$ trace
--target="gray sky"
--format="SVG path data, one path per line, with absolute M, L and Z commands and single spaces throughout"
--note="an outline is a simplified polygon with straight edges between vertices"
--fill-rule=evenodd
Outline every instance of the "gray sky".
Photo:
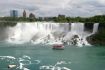
M 105 0 L 1 0 L 0 3 L 0 16 L 9 16 L 10 14 L 10 10 L 16 9 L 17 10 L 18 10 L 20 16 L 22 16 L 22 13 L 24 9 L 26 10 L 27 14 L 27 15 L 31 12 L 35 14 L 37 16 L 57 16 L 59 14 L 64 14 L 68 16 L 89 16 L 98 15 L 105 14 Z

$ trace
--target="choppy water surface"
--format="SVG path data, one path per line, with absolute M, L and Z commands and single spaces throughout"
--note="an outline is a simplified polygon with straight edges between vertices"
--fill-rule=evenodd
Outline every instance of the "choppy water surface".
M 50 45 L 36 45 L 28 44 L 18 45 L 14 44 L 0 43 L 0 70 L 10 70 L 12 69 L 8 69 L 8 65 L 12 64 L 16 64 L 18 66 L 12 70 L 105 70 L 105 47 L 98 47 L 100 46 L 96 47 L 95 46 L 93 47 L 83 47 L 81 48 L 73 46 L 65 46 L 65 49 L 63 50 L 52 50 L 52 46 Z

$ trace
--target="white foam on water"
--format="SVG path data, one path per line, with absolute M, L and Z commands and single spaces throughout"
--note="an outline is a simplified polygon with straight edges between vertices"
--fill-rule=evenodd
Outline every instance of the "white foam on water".
M 40 66 L 40 69 L 49 70 L 72 70 L 70 68 L 64 67 L 54 66 L 48 65 L 50 66 Z
M 27 70 L 29 69 L 24 67 L 25 65 L 29 65 L 32 64 L 31 61 L 31 57 L 27 56 L 28 55 L 23 55 L 23 57 L 18 59 L 20 60 L 17 62 L 19 62 L 19 66 L 17 68 L 25 70 Z
M 10 61 L 12 62 L 9 64 L 13 63 L 11 64 L 16 64 L 14 63 L 16 62 L 12 61 L 13 60 L 14 60 L 18 61 L 17 60 L 15 57 L 11 56 L 0 56 L 0 59 L 4 60 L 5 59 L 8 61 Z M 20 69 L 26 70 L 30 70 L 28 69 L 23 66 L 26 65 L 21 62 L 23 61 L 27 61 L 25 59 L 19 58 L 19 59 L 18 63 L 19 61 L 19 66 L 15 69 L 19 68 Z M 11 59 L 13 59 L 11 60 L 8 60 Z
M 34 60 L 35 64 L 38 64 L 42 62 L 39 60 Z
M 26 55 L 24 55 L 23 58 L 31 59 L 31 57 Z
M 16 69 L 27 70 L 31 70 L 26 67 L 27 66 L 28 66 L 32 64 L 40 64 L 42 62 L 39 60 L 32 60 L 30 56 L 24 55 L 22 57 L 16 58 L 12 56 L 0 56 L 0 59 L 3 60 L 10 62 L 10 64 L 15 64 L 17 66 Z
M 58 65 L 62 65 L 71 64 L 71 62 L 62 61 L 58 61 L 55 65 L 46 65 L 40 66 L 40 69 L 49 70 L 71 70 L 71 69 L 66 67 L 60 66 Z
M 17 69 L 21 69 L 25 70 L 26 68 L 26 70 L 28 69 L 23 66 L 30 64 L 30 63 L 27 64 L 22 62 L 27 60 L 25 60 L 20 58 L 21 59 L 17 62 L 19 62 L 19 67 L 18 65 Z
M 33 60 L 35 61 L 31 60 L 31 57 L 26 55 L 21 56 L 23 57 L 16 58 L 12 56 L 0 56 L 0 58 L 7 59 L 5 60 L 11 59 L 13 59 L 9 61 L 11 61 L 10 65 L 11 63 L 14 64 L 16 63 L 13 61 L 12 60 L 15 60 L 20 64 L 16 65 L 18 67 L 15 69 L 27 70 L 31 70 L 26 67 L 27 66 L 33 64 L 40 64 L 42 62 L 39 60 Z M 63 67 L 62 65 L 71 64 L 71 62 L 67 61 L 69 62 L 65 61 L 59 61 L 57 62 L 53 65 L 46 65 L 40 66 L 39 70 L 40 69 L 49 70 L 71 70 L 71 69 L 67 67 Z
M 21 58 L 16 58 L 12 56 L 0 56 L 0 59 L 3 60 L 5 59 L 5 61 L 10 61 L 10 64 L 15 64 L 15 62 L 13 61 L 12 60 L 18 61 L 17 62 L 20 64 L 16 66 L 19 66 L 15 69 L 19 69 L 28 70 L 30 69 L 24 67 L 24 65 L 30 65 L 31 63 L 30 59 L 32 58 L 26 55 L 25 55 Z M 28 58 L 30 60 L 27 60 Z M 25 59 L 26 57 L 27 59 Z M 11 60 L 9 59 L 13 59 Z M 27 63 L 26 64 L 26 62 L 27 62 Z
M 12 56 L 0 56 L 1 59 L 6 59 L 4 58 L 13 59 L 15 60 L 16 58 Z
M 23 65 L 25 65 L 23 63 L 19 63 L 19 69 L 23 69 Z
M 31 69 L 25 68 L 22 70 L 29 70 Z
M 35 64 L 40 64 L 42 62 L 40 60 L 36 60 L 32 61 L 30 56 L 24 55 L 18 59 L 19 64 L 20 65 L 16 68 L 26 70 L 31 70 L 25 67 L 28 65 Z
M 66 67 L 62 67 L 63 70 L 72 70 Z
M 69 64 L 65 61 L 60 61 L 59 63 L 58 61 L 56 65 L 65 64 Z

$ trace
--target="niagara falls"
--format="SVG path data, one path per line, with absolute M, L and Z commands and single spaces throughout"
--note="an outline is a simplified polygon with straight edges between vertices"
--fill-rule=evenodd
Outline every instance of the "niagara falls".
M 105 70 L 105 0 L 1 0 L 0 3 L 0 70 Z
M 8 27 L 6 31 L 7 32 L 9 32 L 7 36 L 8 38 L 6 40 L 7 42 L 12 43 L 19 44 L 20 42 L 20 44 L 29 42 L 35 44 L 53 44 L 55 42 L 60 42 L 64 43 L 68 45 L 75 45 L 79 47 L 82 47 L 83 45 L 88 46 L 90 45 L 86 39 L 88 37 L 93 34 L 94 34 L 98 31 L 98 27 L 99 23 L 94 23 L 93 26 L 92 32 L 89 33 L 88 29 L 87 31 L 83 30 L 85 29 L 85 23 L 61 23 L 45 22 L 36 22 L 34 23 L 17 23 L 17 25 L 13 27 Z

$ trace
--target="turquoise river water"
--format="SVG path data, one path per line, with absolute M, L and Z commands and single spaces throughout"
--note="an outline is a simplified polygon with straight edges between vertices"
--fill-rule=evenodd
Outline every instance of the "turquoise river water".
M 27 43 L 28 44 L 23 44 L 19 45 L 6 43 L 1 42 L 0 45 L 0 70 L 101 70 L 105 70 L 105 47 L 95 46 L 88 47 L 84 47 L 80 48 L 75 46 L 65 46 L 65 49 L 63 50 L 53 50 L 51 45 L 35 45 Z M 9 69 L 8 66 L 9 65 L 16 65 L 16 67 L 12 69 Z

